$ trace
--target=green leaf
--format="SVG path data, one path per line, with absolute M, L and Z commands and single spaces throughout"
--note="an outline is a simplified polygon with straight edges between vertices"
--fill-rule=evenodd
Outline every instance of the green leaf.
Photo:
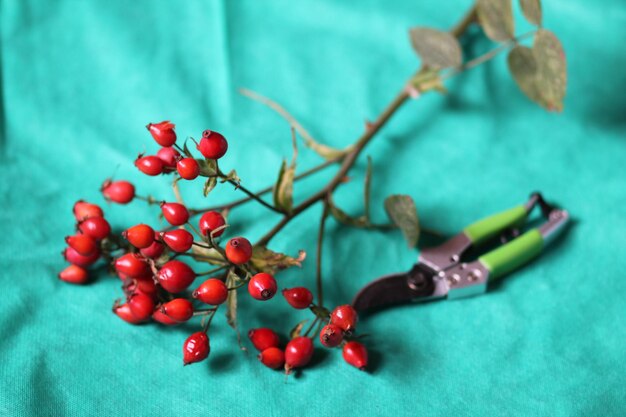
M 520 5 L 524 16 L 532 25 L 540 26 L 542 22 L 542 12 L 540 0 L 520 0 Z
M 228 264 L 222 257 L 222 256 L 217 250 L 210 248 L 201 247 L 196 245 L 192 245 L 191 252 L 192 250 L 192 254 L 202 258 L 201 260 L 217 266 Z
M 214 189 L 217 184 L 217 177 L 208 177 L 204 185 L 203 192 L 204 197 L 207 197 L 210 192 Z
M 225 176 L 219 181 L 222 183 L 229 181 L 233 181 L 238 185 L 240 184 L 241 180 L 236 171 L 232 170 Z
M 329 310 L 324 307 L 319 306 L 315 305 L 311 305 L 310 309 L 316 316 L 317 317 L 323 321 L 325 321 L 329 320 L 331 314 Z
M 304 325 L 307 323 L 308 319 L 307 319 L 300 321 L 289 333 L 290 340 L 300 336 L 302 332 Z
M 283 161 L 279 173 L 278 179 L 274 187 L 273 191 L 274 205 L 286 213 L 290 213 L 293 206 L 293 185 L 295 173 L 295 164 L 288 166 L 286 161 Z
M 419 72 L 410 79 L 409 84 L 417 90 L 418 92 L 423 93 L 427 91 L 434 90 L 442 93 L 446 93 L 446 90 L 438 70 L 434 70 L 430 68 L 422 68 Z
M 565 57 L 561 44 L 551 32 L 542 29 L 537 32 L 533 49 L 518 45 L 511 50 L 507 58 L 508 65 L 511 73 L 518 86 L 527 97 L 549 110 L 561 111 L 563 107 L 563 100 L 566 90 L 567 73 Z
M 253 248 L 252 256 L 250 261 L 254 269 L 258 271 L 274 274 L 278 271 L 295 266 L 300 267 L 302 266 L 301 262 L 305 260 L 306 256 L 306 252 L 300 250 L 296 258 L 270 250 L 264 246 L 255 245 Z
M 567 66 L 564 51 L 562 45 L 556 36 L 552 32 L 542 29 L 537 31 L 533 47 L 533 51 L 540 67 L 537 77 L 537 87 L 542 93 L 542 100 L 540 104 L 550 110 L 562 111 L 563 107 L 563 101 L 566 92 L 567 78 Z
M 199 165 L 200 169 L 200 175 L 207 177 L 213 176 L 217 176 L 218 172 L 217 167 L 217 163 L 215 160 L 205 159 L 196 159 Z
M 343 224 L 355 227 L 364 227 L 368 225 L 368 221 L 365 216 L 353 217 L 349 215 L 339 208 L 333 204 L 329 202 L 329 210 L 332 216 L 338 221 Z
M 227 307 L 226 316 L 228 324 L 234 329 L 237 330 L 237 290 L 229 290 L 226 302 Z M 228 275 L 226 279 L 226 286 L 231 289 L 236 283 L 237 279 L 235 279 L 236 275 L 231 271 Z
M 417 27 L 410 30 L 410 37 L 412 45 L 415 50 L 421 58 L 423 64 L 433 69 L 440 69 L 459 66 L 462 62 L 462 52 L 458 40 L 450 33 L 429 28 L 421 27 Z
M 388 215 L 395 225 L 399 227 L 403 233 L 409 247 L 414 247 L 418 241 L 420 233 L 420 229 L 416 206 L 412 198 L 406 195 L 392 195 L 386 199 L 384 205 Z
M 477 0 L 477 13 L 479 22 L 483 29 L 487 37 L 494 41 L 505 41 L 514 38 L 514 25 L 511 0 Z

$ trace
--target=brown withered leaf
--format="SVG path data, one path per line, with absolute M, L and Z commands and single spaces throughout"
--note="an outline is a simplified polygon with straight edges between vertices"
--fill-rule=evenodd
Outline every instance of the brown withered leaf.
M 264 246 L 256 245 L 253 249 L 252 257 L 250 261 L 254 269 L 264 272 L 271 273 L 273 274 L 280 270 L 296 266 L 301 268 L 301 262 L 305 260 L 307 253 L 301 250 L 295 258 L 284 254 L 272 251 Z
M 520 0 L 520 5 L 524 16 L 532 25 L 540 26 L 542 22 L 542 12 L 540 0 Z
M 422 27 L 417 27 L 410 30 L 410 37 L 412 45 L 415 50 L 421 58 L 423 64 L 433 69 L 440 69 L 459 66 L 462 62 L 462 53 L 460 45 L 457 39 L 451 33 L 430 28 Z
M 478 20 L 488 38 L 494 41 L 502 42 L 514 38 L 514 24 L 511 0 L 477 0 L 476 4 Z

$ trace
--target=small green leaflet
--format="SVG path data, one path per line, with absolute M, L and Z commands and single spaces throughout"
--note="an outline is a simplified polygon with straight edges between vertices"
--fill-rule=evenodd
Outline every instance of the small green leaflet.
M 274 205 L 279 209 L 287 213 L 291 212 L 293 205 L 293 185 L 295 173 L 295 164 L 287 165 L 287 163 L 284 159 L 280 169 L 278 179 L 274 187 L 273 191 Z
M 494 41 L 500 42 L 512 39 L 514 36 L 514 24 L 511 0 L 477 0 L 477 13 L 479 22 L 488 38 Z
M 423 64 L 432 69 L 440 69 L 460 66 L 462 62 L 462 52 L 458 40 L 450 33 L 430 28 L 422 27 L 417 27 L 410 30 L 410 37 L 413 48 L 421 58 Z

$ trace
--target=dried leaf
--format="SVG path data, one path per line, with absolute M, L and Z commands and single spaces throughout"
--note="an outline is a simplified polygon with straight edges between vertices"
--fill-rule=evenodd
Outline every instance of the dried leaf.
M 562 47 L 557 38 L 550 32 L 546 30 L 538 30 L 533 48 L 517 46 L 512 49 L 507 59 L 509 68 L 515 81 L 523 92 L 531 99 L 547 109 L 561 111 L 563 106 L 562 102 L 566 91 L 566 62 Z
M 542 29 L 537 32 L 533 47 L 533 51 L 539 65 L 539 70 L 537 78 L 537 87 L 542 93 L 542 100 L 541 104 L 549 110 L 561 111 L 563 107 L 563 101 L 566 92 L 567 78 L 567 68 L 565 56 L 562 45 L 556 36 L 552 32 Z
M 218 173 L 216 160 L 196 159 L 199 165 L 200 169 L 200 175 L 205 177 L 216 176 Z
M 418 241 L 420 233 L 420 229 L 416 206 L 412 198 L 406 195 L 392 195 L 386 199 L 384 205 L 388 215 L 395 225 L 401 229 L 407 242 L 410 247 L 414 247 Z
M 217 177 L 208 177 L 204 185 L 203 192 L 204 197 L 207 197 L 210 192 L 214 189 L 217 184 Z
M 343 224 L 355 227 L 364 227 L 368 225 L 368 221 L 365 216 L 353 217 L 349 215 L 342 210 L 333 204 L 331 202 L 329 205 L 329 210 L 332 216 L 338 221 Z
M 226 263 L 219 252 L 216 249 L 201 247 L 193 244 L 191 250 L 193 255 L 198 255 L 196 256 L 202 257 L 201 261 L 205 261 L 213 265 L 225 265 Z
M 260 271 L 274 274 L 279 270 L 289 268 L 295 266 L 301 267 L 301 262 L 305 260 L 307 253 L 301 250 L 296 258 L 280 253 L 272 251 L 263 246 L 256 245 L 253 248 L 252 256 L 250 261 L 254 269 Z
M 226 316 L 228 324 L 234 329 L 237 330 L 237 290 L 229 290 L 226 302 L 227 307 Z M 231 288 L 236 284 L 236 279 L 233 277 L 234 273 L 230 271 L 226 279 L 226 286 Z
M 523 14 L 528 21 L 533 25 L 540 26 L 542 22 L 542 12 L 540 0 L 520 0 L 520 4 Z
M 423 64 L 433 69 L 440 69 L 459 66 L 462 62 L 462 52 L 458 40 L 448 32 L 422 27 L 417 27 L 410 30 L 410 37 L 413 47 L 421 58 Z
M 286 161 L 283 161 L 279 173 L 278 179 L 273 189 L 274 205 L 285 212 L 290 213 L 293 206 L 293 185 L 295 173 L 295 164 L 288 166 Z
M 308 321 L 308 319 L 306 319 L 301 321 L 290 331 L 289 335 L 290 339 L 293 339 L 300 336 L 302 332 L 304 326 Z
M 514 23 L 512 9 L 512 4 L 511 0 L 477 0 L 477 13 L 479 22 L 483 29 L 487 37 L 494 41 L 505 41 L 514 38 Z
M 239 183 L 240 185 L 241 180 L 236 171 L 235 170 L 231 170 L 226 176 L 222 178 L 220 182 L 224 183 L 225 182 L 230 181 L 234 181 L 238 187 Z

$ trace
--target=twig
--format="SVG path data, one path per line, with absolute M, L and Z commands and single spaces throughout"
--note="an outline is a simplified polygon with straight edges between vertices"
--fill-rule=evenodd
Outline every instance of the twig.
M 323 306 L 323 296 L 322 273 L 322 260 L 323 244 L 325 225 L 326 219 L 328 215 L 329 208 L 329 204 L 328 199 L 324 200 L 323 208 L 318 234 L 317 248 L 316 261 L 316 280 L 318 303 L 319 306 Z

